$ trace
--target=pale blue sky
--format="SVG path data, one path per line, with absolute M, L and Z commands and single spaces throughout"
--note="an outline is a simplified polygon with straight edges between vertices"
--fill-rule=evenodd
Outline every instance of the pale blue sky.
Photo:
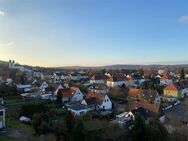
M 14 59 L 20 63 L 32 65 L 51 66 L 82 65 L 91 65 L 128 64 L 134 64 L 175 61 L 188 61 L 188 0 L 0 0 L 0 60 Z

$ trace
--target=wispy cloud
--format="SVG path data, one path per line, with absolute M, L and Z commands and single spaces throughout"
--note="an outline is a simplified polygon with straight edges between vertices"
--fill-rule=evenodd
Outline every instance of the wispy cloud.
M 0 47 L 6 47 L 13 46 L 15 44 L 13 42 L 9 42 L 7 43 L 0 43 Z
M 0 11 L 0 16 L 4 16 L 6 14 L 2 11 Z
M 184 15 L 186 16 L 181 16 L 179 20 L 181 23 L 188 23 L 188 15 Z

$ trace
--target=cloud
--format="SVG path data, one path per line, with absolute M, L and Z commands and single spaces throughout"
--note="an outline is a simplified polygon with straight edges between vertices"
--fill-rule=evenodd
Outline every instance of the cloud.
M 186 16 L 181 16 L 179 20 L 181 23 L 188 23 L 188 14 L 187 16 L 185 15 Z
M 2 11 L 0 11 L 0 16 L 4 16 L 6 14 Z
M 0 43 L 0 47 L 6 47 L 13 46 L 15 44 L 13 42 L 9 42 L 7 43 Z

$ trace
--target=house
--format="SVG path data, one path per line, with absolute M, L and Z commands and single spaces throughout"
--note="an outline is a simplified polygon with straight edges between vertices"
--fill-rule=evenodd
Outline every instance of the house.
M 132 75 L 127 75 L 127 80 L 126 78 L 125 84 L 127 87 L 134 86 L 135 82 L 135 80 L 130 76 Z
M 82 101 L 83 99 L 83 94 L 80 90 L 79 88 L 75 87 L 69 87 L 71 88 L 62 89 L 61 93 L 62 95 L 62 102 L 64 103 L 65 102 L 78 101 Z
M 157 91 L 153 90 L 146 90 L 133 88 L 129 88 L 128 99 L 130 101 L 142 101 L 147 102 L 152 104 L 153 103 L 160 104 L 161 100 L 160 101 L 160 97 Z
M 120 74 L 116 74 L 108 78 L 110 79 L 107 79 L 107 86 L 110 87 L 114 87 L 123 86 L 124 83 L 125 85 L 126 75 L 122 73 L 118 73 Z
M 133 79 L 139 82 L 139 84 L 143 83 L 145 80 L 142 75 L 141 77 L 139 74 L 133 74 L 132 77 Z
M 53 82 L 54 83 L 61 83 L 62 82 L 61 77 L 61 73 L 59 72 L 55 72 L 55 74 L 54 72 L 52 76 Z
M 41 79 L 42 75 L 43 75 L 41 71 L 41 70 L 34 68 L 33 69 L 33 74 L 32 74 L 34 78 L 38 78 Z
M 65 89 L 65 87 L 64 87 L 60 84 L 61 85 L 57 85 L 59 86 L 53 89 L 55 89 L 54 94 L 55 95 L 57 95 L 58 91 L 61 90 Z M 67 86 L 67 88 L 68 88 L 68 87 Z
M 5 107 L 0 106 L 0 129 L 5 127 Z
M 31 91 L 32 87 L 31 85 L 23 85 L 19 84 L 21 85 L 17 85 L 17 89 L 21 92 L 27 92 Z
M 52 94 L 53 93 L 44 93 L 46 94 L 41 94 L 40 96 L 42 100 L 49 100 L 53 97 Z
M 163 92 L 165 97 L 174 98 L 184 98 L 188 93 L 188 81 L 179 81 L 181 82 L 177 82 L 169 84 L 168 86 L 164 88 Z
M 106 94 L 102 94 L 93 92 L 91 92 L 87 94 L 85 98 L 82 102 L 82 104 L 87 105 L 92 107 L 92 109 L 97 109 L 95 110 L 103 109 L 105 110 L 112 109 L 112 103 L 108 96 Z
M 69 107 L 68 106 L 68 111 L 69 111 L 75 116 L 80 116 L 90 111 L 92 110 L 88 107 L 88 106 L 80 104 L 76 105 L 73 105 Z
M 160 75 L 162 76 L 158 75 L 155 77 L 158 78 L 160 81 L 160 85 L 168 85 L 174 81 L 172 79 L 168 79 L 170 78 L 166 75 Z
M 109 92 L 109 90 L 108 86 L 107 86 L 104 84 L 99 84 L 95 83 L 97 84 L 91 84 L 93 85 L 89 86 L 88 90 L 92 92 L 100 93 L 105 94 Z
M 101 84 L 105 84 L 107 79 L 108 79 L 108 76 L 104 75 L 104 76 L 100 74 L 95 74 L 97 75 L 93 75 L 90 79 L 90 83 L 92 84 L 96 83 Z
M 71 73 L 70 76 L 71 80 L 78 81 L 80 80 L 80 75 L 77 73 Z
M 157 91 L 151 90 L 144 90 L 140 89 L 130 88 L 129 90 L 128 97 L 128 101 L 129 101 L 128 105 L 128 109 L 131 110 L 138 108 L 143 108 L 148 110 L 154 113 L 159 113 L 161 100 L 159 95 L 158 95 Z
M 84 71 L 80 71 L 79 73 L 80 75 L 80 79 L 88 79 L 89 77 Z
M 132 110 L 131 111 L 122 113 L 123 114 L 116 115 L 116 119 L 111 122 L 112 123 L 116 124 L 123 128 L 130 127 L 133 123 L 133 122 L 135 119 L 135 114 L 137 113 L 141 115 L 146 121 L 148 117 L 148 113 L 147 110 L 146 110 L 143 108 L 137 108 Z
M 45 90 L 48 86 L 48 85 L 45 81 L 41 84 L 40 88 L 41 90 Z
M 117 115 L 116 114 L 116 119 L 110 122 L 113 124 L 116 124 L 120 126 L 118 127 L 125 128 L 129 126 L 133 123 L 134 118 L 134 114 L 133 116 L 132 112 L 124 112 L 124 113 Z

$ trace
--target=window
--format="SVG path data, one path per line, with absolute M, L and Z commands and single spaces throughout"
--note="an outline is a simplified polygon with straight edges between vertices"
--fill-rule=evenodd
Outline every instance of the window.
M 107 98 L 107 103 L 109 101 Z
M 103 106 L 103 109 L 105 109 L 105 106 Z

